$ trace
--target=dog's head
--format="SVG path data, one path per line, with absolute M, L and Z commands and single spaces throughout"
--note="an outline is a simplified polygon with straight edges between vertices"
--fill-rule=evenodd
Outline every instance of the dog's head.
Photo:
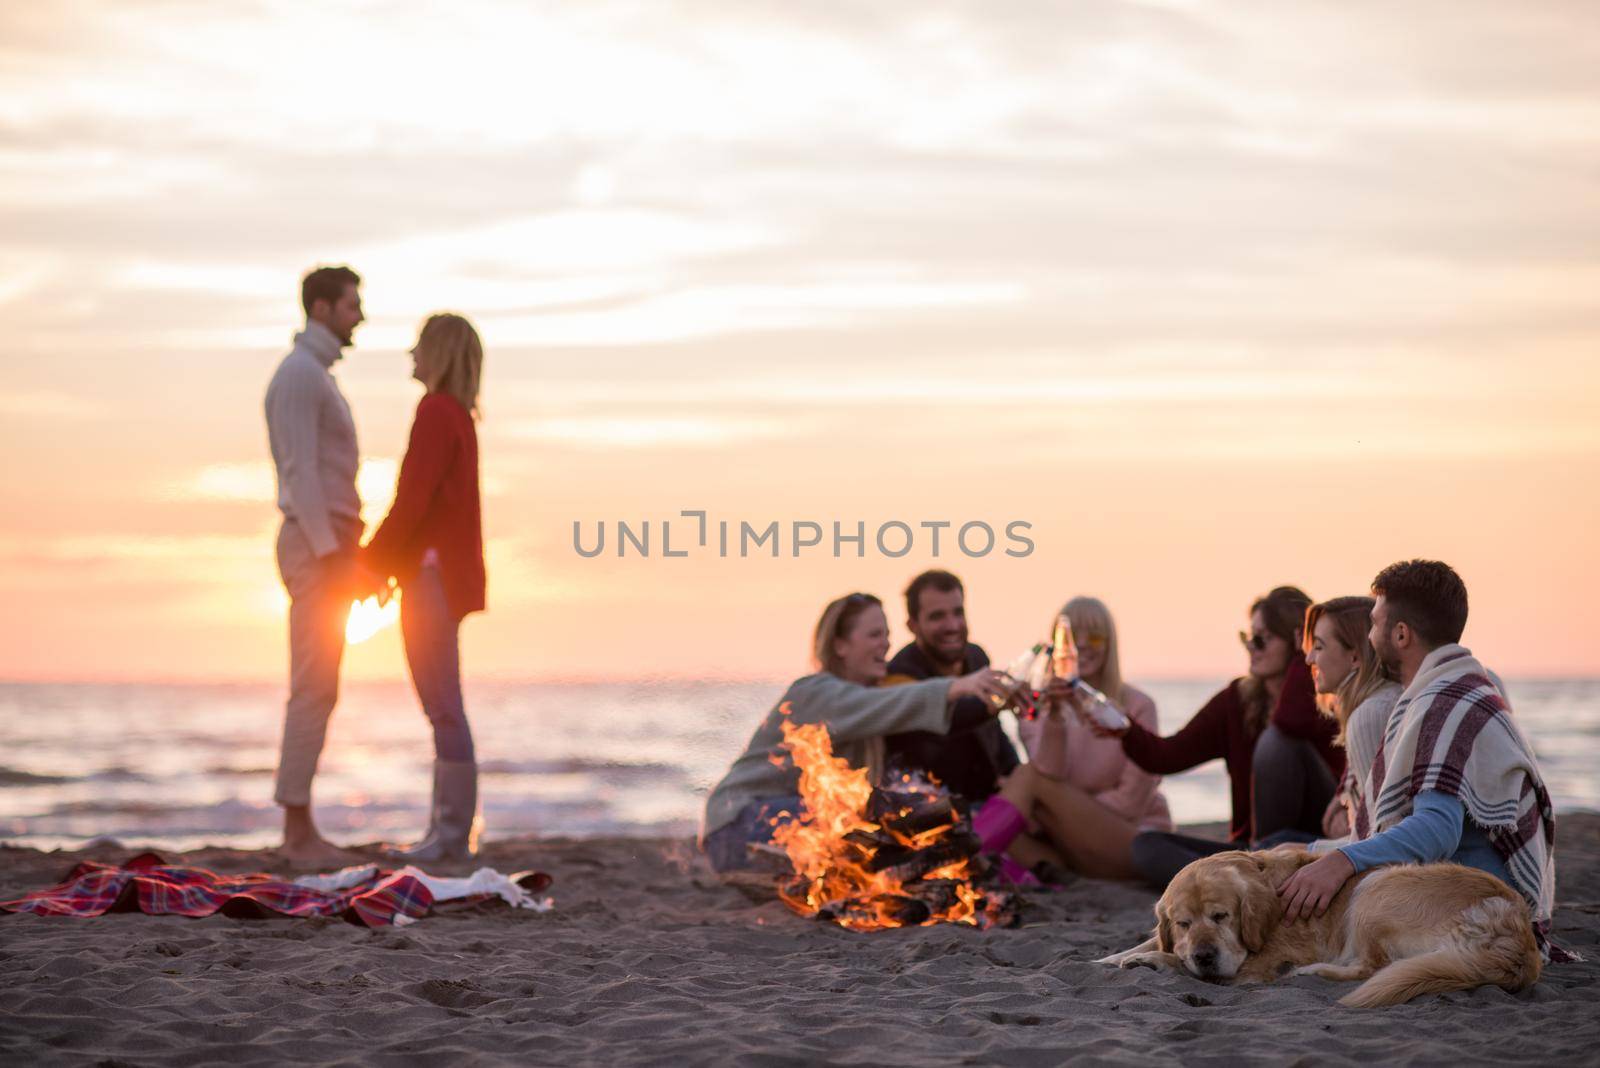
M 1297 868 L 1316 858 L 1299 851 L 1246 852 L 1230 851 L 1203 858 L 1188 865 L 1174 878 L 1156 906 L 1158 948 L 1179 957 L 1194 976 L 1208 980 L 1232 979 L 1249 954 L 1260 951 L 1281 919 L 1281 906 L 1276 890 Z

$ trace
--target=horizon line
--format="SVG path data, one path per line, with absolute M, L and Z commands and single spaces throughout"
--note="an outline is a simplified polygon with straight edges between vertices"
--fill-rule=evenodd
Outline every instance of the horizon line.
M 785 685 L 805 675 L 751 675 L 708 673 L 642 673 L 633 675 L 559 674 L 524 676 L 486 674 L 476 676 L 475 682 L 506 686 L 634 684 L 653 683 L 713 683 L 733 685 Z M 95 686 L 246 687 L 279 686 L 287 690 L 287 680 L 273 678 L 120 676 L 66 678 L 55 676 L 20 676 L 0 675 L 0 686 Z M 1510 681 L 1549 683 L 1600 681 L 1600 673 L 1546 672 L 1503 672 L 1503 677 Z M 1224 673 L 1141 674 L 1140 680 L 1157 683 L 1193 683 L 1208 682 L 1221 677 L 1231 680 L 1243 676 Z M 341 685 L 392 685 L 411 689 L 411 681 L 403 677 L 358 677 L 341 679 Z

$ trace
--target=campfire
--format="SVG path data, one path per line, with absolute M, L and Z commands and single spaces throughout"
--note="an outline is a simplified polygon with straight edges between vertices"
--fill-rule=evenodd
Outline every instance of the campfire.
M 872 787 L 866 769 L 856 769 L 833 754 L 830 736 L 822 724 L 797 725 L 783 721 L 784 746 L 800 773 L 801 812 L 791 822 L 776 827 L 773 842 L 785 851 L 795 873 L 779 879 L 778 894 L 794 911 L 859 931 L 954 922 L 984 928 L 1012 923 L 1016 915 L 1010 893 L 981 889 L 974 883 L 984 867 L 977 838 L 962 822 L 946 791 L 933 785 L 903 780 L 893 791 Z

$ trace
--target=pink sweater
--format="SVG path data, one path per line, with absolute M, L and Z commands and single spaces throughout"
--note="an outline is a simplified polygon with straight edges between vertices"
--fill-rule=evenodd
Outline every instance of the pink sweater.
M 1170 831 L 1173 826 L 1167 802 L 1159 790 L 1160 777 L 1144 771 L 1126 757 L 1120 738 L 1100 738 L 1068 711 L 1058 719 L 1022 721 L 1018 724 L 1020 738 L 1041 773 L 1050 778 L 1063 780 L 1082 790 L 1107 809 L 1136 824 L 1141 831 L 1153 830 Z M 1159 733 L 1157 708 L 1152 698 L 1131 686 L 1125 685 L 1121 706 L 1131 719 L 1153 733 Z M 1059 763 L 1050 760 L 1045 748 L 1061 752 L 1058 746 L 1042 746 L 1047 731 L 1065 730 L 1065 758 Z

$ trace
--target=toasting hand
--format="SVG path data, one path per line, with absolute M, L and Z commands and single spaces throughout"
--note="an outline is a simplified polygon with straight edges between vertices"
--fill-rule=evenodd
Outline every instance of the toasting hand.
M 1012 690 L 1013 684 L 1007 676 L 990 668 L 983 668 L 966 675 L 960 676 L 951 683 L 949 690 L 949 700 L 953 702 L 964 697 L 975 697 L 983 700 L 990 710 L 996 712 L 1004 705 Z
M 1099 737 L 1119 737 L 1128 731 L 1131 720 L 1102 694 L 1076 679 L 1052 677 L 1044 693 L 1046 702 L 1054 706 L 1071 709 L 1080 721 Z

